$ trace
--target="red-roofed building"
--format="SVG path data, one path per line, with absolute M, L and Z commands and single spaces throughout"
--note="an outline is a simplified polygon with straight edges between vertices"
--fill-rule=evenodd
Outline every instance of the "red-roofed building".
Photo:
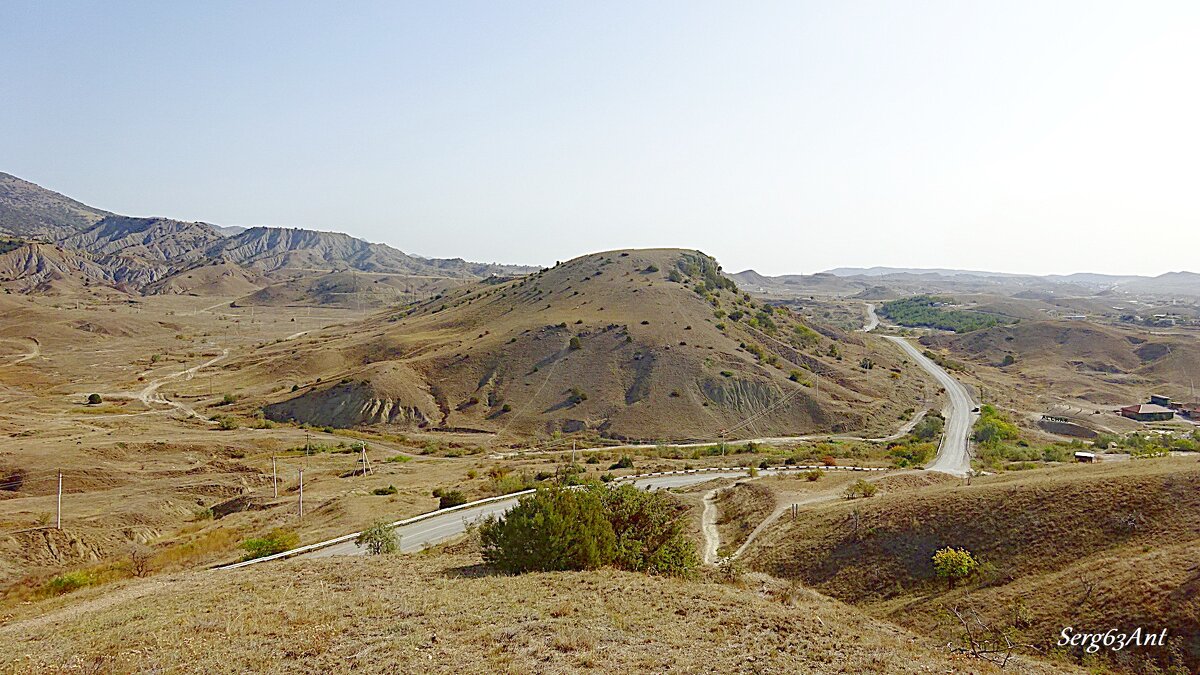
M 1170 420 L 1174 418 L 1175 411 L 1160 405 L 1154 404 L 1141 404 L 1123 407 L 1120 410 L 1120 414 L 1128 418 L 1143 422 L 1162 421 Z

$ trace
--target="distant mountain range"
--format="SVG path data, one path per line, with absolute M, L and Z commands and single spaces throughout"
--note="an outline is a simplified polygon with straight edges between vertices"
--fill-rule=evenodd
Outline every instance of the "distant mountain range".
M 1170 272 L 1156 277 L 1086 273 L 1044 276 L 942 268 L 842 267 L 810 275 L 765 276 L 751 269 L 730 275 L 738 283 L 752 289 L 793 293 L 811 292 L 816 293 L 857 294 L 864 298 L 883 298 L 888 296 L 916 293 L 988 292 L 1019 293 L 1039 292 L 1051 295 L 1088 295 L 1105 294 L 1143 296 L 1163 298 L 1200 298 L 1200 274 L 1189 272 Z
M 227 227 L 155 217 L 129 217 L 97 209 L 8 174 L 0 173 L 0 236 L 10 239 L 0 250 L 0 281 L 17 283 L 19 290 L 49 290 L 56 286 L 108 284 L 126 291 L 147 292 L 178 286 L 158 283 L 181 272 L 207 266 L 233 264 L 263 275 L 288 269 L 328 273 L 351 270 L 366 272 L 447 277 L 467 279 L 527 273 L 537 268 L 523 266 L 470 262 L 460 259 L 430 259 L 410 255 L 386 245 L 370 243 L 341 233 L 292 228 L 258 227 Z

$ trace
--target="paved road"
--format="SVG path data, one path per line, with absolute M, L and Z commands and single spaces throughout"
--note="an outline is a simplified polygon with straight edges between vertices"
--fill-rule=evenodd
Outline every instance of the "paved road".
M 971 412 L 974 405 L 972 396 L 964 385 L 927 357 L 906 339 L 894 336 L 882 336 L 896 344 L 944 387 L 949 397 L 949 404 L 945 412 L 946 422 L 941 443 L 934 461 L 925 468 L 955 475 L 965 475 L 971 470 L 968 440 L 972 426 L 977 415 Z
M 436 516 L 396 528 L 400 541 L 402 552 L 416 551 L 451 538 L 465 531 L 468 524 L 474 523 L 487 516 L 505 513 L 517 503 L 519 496 L 508 500 L 497 501 L 471 508 Z M 634 481 L 635 486 L 645 489 L 663 489 L 685 486 L 725 477 L 745 477 L 747 472 L 712 472 L 649 477 Z M 356 546 L 353 541 L 347 541 L 304 554 L 298 557 L 317 558 L 346 555 L 363 555 L 365 551 Z
M 465 531 L 468 524 L 476 522 L 489 515 L 498 515 L 506 512 L 517 504 L 518 498 L 494 502 L 476 507 L 429 518 L 425 520 L 396 528 L 403 552 L 419 551 L 427 546 L 449 539 Z M 347 555 L 362 555 L 366 550 L 359 548 L 352 540 L 307 553 L 300 557 L 319 558 Z

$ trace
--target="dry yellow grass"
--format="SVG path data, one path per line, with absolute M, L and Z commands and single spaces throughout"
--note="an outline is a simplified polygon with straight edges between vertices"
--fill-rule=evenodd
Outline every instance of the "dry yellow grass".
M 721 490 L 715 496 L 715 504 L 718 510 L 716 525 L 720 538 L 719 555 L 724 556 L 736 550 L 746 539 L 755 528 L 775 510 L 776 500 L 774 492 L 760 481 L 746 481 Z
M 539 672 L 720 672 L 893 673 L 1000 672 L 981 662 L 948 653 L 889 624 L 871 619 L 840 603 L 761 576 L 732 585 L 706 579 L 687 581 L 611 571 L 539 574 L 516 577 L 489 576 L 477 566 L 478 556 L 463 550 L 449 554 L 291 562 L 228 573 L 208 571 L 130 583 L 103 594 L 81 595 L 76 601 L 34 617 L 25 614 L 0 627 L 0 667 L 10 672 L 30 673 L 81 670 L 89 672 L 169 671 L 176 672 L 443 672 L 450 673 Z M 1065 672 L 1056 666 L 1024 661 L 1022 672 Z

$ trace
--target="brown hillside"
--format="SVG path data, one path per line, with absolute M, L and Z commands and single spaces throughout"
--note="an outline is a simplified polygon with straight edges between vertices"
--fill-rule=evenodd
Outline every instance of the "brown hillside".
M 260 274 L 251 269 L 227 262 L 212 262 L 181 271 L 151 284 L 143 289 L 143 293 L 148 295 L 167 294 L 185 294 L 209 296 L 240 296 L 257 291 L 264 283 Z
M 932 628 L 941 637 L 953 637 L 954 625 L 939 618 L 942 607 L 969 606 L 1000 622 L 1023 602 L 1022 628 L 1030 641 L 1048 648 L 1065 625 L 1099 629 L 1159 626 L 1181 639 L 1191 668 L 1200 666 L 1200 600 L 1195 592 L 1200 576 L 1200 467 L 1194 458 L 1172 459 L 1067 467 L 976 479 L 973 485 L 936 486 L 811 508 L 796 521 L 781 521 L 764 533 L 748 553 L 749 565 L 773 575 L 797 579 L 837 598 L 866 606 L 907 626 Z M 952 592 L 934 576 L 930 557 L 945 546 L 964 547 L 986 563 L 984 574 Z
M 0 286 L 7 290 L 20 293 L 37 293 L 47 295 L 68 295 L 79 292 L 86 287 L 109 283 L 104 269 L 89 256 L 48 244 L 31 243 L 16 246 L 0 254 Z
M 251 293 L 237 301 L 241 306 L 312 306 L 377 309 L 429 298 L 467 282 L 462 277 L 423 275 L 370 273 L 349 271 L 338 271 L 319 275 L 295 278 L 272 284 Z
M 713 439 L 724 429 L 741 438 L 891 427 L 922 386 L 915 367 L 899 364 L 900 355 L 890 346 L 818 326 L 812 331 L 787 309 L 765 309 L 724 280 L 714 260 L 695 251 L 662 249 L 609 252 L 585 256 L 515 280 L 493 279 L 454 289 L 438 298 L 288 344 L 268 348 L 226 368 L 256 373 L 269 417 L 338 426 L 378 422 L 377 409 L 425 410 L 428 396 L 436 402 L 438 413 L 421 423 L 430 428 L 478 429 L 518 436 L 581 431 L 618 439 Z M 406 384 L 379 379 L 381 364 L 400 364 L 415 380 Z M 268 394 L 294 382 L 308 387 L 282 398 Z M 298 373 L 296 362 L 325 365 Z M 871 358 L 874 369 L 859 367 L 862 358 Z M 286 372 L 287 381 L 270 380 Z
M 1140 400 L 1151 390 L 1187 397 L 1191 383 L 1200 379 L 1200 343 L 1194 337 L 1183 335 L 1154 335 L 1145 330 L 1070 321 L 1030 321 L 1008 326 L 1000 326 L 960 335 L 939 335 L 923 338 L 921 342 L 936 348 L 947 349 L 956 356 L 981 364 L 999 366 L 1009 354 L 1015 361 L 1003 370 L 1016 375 L 1033 388 L 1043 387 L 1057 395 L 1108 405 Z

